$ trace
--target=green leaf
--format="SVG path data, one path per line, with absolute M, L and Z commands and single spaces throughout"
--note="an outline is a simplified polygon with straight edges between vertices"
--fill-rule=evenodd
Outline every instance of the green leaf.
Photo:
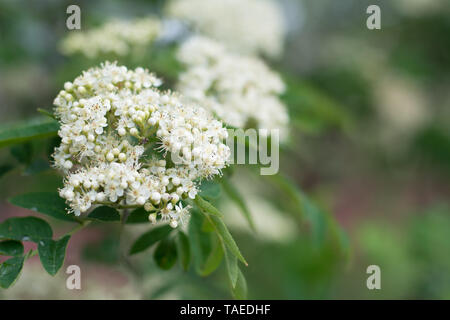
M 65 258 L 66 249 L 68 242 L 70 238 L 70 235 L 67 235 L 58 240 L 46 239 L 40 240 L 38 244 L 38 251 L 41 262 L 44 268 L 50 275 L 54 276 L 59 270 L 62 266 Z
M 24 173 L 27 175 L 31 175 L 40 173 L 48 170 L 51 169 L 48 161 L 44 159 L 37 159 L 30 163 L 30 165 L 25 169 Z
M 231 234 L 224 223 L 221 218 L 217 217 L 218 216 L 207 215 L 204 213 L 214 226 L 216 232 L 220 238 L 233 255 L 234 255 L 242 262 L 247 266 L 248 264 L 245 259 L 242 255 L 236 243 Z
M 201 229 L 201 231 L 207 233 L 214 232 L 215 230 L 215 228 L 211 221 L 208 219 L 204 219 L 203 222 Z
M 234 298 L 235 299 L 242 300 L 247 298 L 247 285 L 246 280 L 241 270 L 238 268 L 237 276 L 237 280 L 236 284 L 234 288 L 232 288 L 232 294 Z
M 209 202 L 202 198 L 201 196 L 197 195 L 195 199 L 194 200 L 195 204 L 198 206 L 201 211 L 207 214 L 213 215 L 221 217 L 223 216 L 222 213 Z
M 273 182 L 291 201 L 295 209 L 294 211 L 300 215 L 296 217 L 305 220 L 311 225 L 312 237 L 317 245 L 323 245 L 325 241 L 325 236 L 327 228 L 327 218 L 326 213 L 313 203 L 297 186 L 286 177 L 278 173 L 277 175 L 265 176 Z
M 168 236 L 173 229 L 168 225 L 163 225 L 165 226 L 156 227 L 140 236 L 134 243 L 131 248 L 129 254 L 132 255 L 143 251 L 147 249 L 153 245 L 157 242 L 163 239 Z
M 243 198 L 240 193 L 236 189 L 228 180 L 229 179 L 225 178 L 221 180 L 222 185 L 225 191 L 232 201 L 234 201 L 236 205 L 240 208 L 245 218 L 249 224 L 252 230 L 255 231 L 255 226 L 250 211 L 247 206 L 244 199 Z
M 221 188 L 219 183 L 213 180 L 206 180 L 201 183 L 201 189 L 200 196 L 204 197 L 207 199 L 211 199 L 211 200 L 219 198 L 221 193 Z
M 15 145 L 10 148 L 10 152 L 13 157 L 20 163 L 25 164 L 30 164 L 33 156 L 33 146 L 30 141 L 25 143 L 16 145 Z
M 339 246 L 344 257 L 347 259 L 350 257 L 350 241 L 346 232 L 339 226 L 337 226 L 337 230 L 336 230 Z
M 232 288 L 235 288 L 237 282 L 238 276 L 238 262 L 236 257 L 230 253 L 229 253 L 227 249 L 224 249 L 224 253 L 226 262 L 226 265 L 230 282 Z
M 120 216 L 119 212 L 115 209 L 107 206 L 102 206 L 93 210 L 88 216 L 88 218 L 107 222 L 116 221 L 120 221 Z
M 167 238 L 160 241 L 154 253 L 154 259 L 157 264 L 160 268 L 164 270 L 168 270 L 172 268 L 176 262 L 177 258 L 177 251 L 175 243 L 172 239 Z
M 215 242 L 213 248 L 210 253 L 202 270 L 201 273 L 202 276 L 207 276 L 217 269 L 220 265 L 223 259 L 224 252 L 222 246 L 221 241 L 215 237 Z
M 9 202 L 17 206 L 29 209 L 52 217 L 60 220 L 67 221 L 76 222 L 79 220 L 74 216 L 69 214 L 66 210 L 66 205 L 64 200 L 59 196 L 57 192 L 34 192 L 32 193 L 22 194 L 9 199 Z
M 180 262 L 182 266 L 183 270 L 187 271 L 189 268 L 189 266 L 191 258 L 191 252 L 190 248 L 189 239 L 185 233 L 180 230 L 177 235 L 176 241 L 177 247 L 178 256 L 180 257 Z
M 195 270 L 198 274 L 201 274 L 202 269 L 209 254 L 211 250 L 211 234 L 209 233 L 202 232 L 202 226 L 205 219 L 203 215 L 196 209 L 192 209 L 191 216 L 189 223 L 188 230 L 189 239 Z
M 51 239 L 53 233 L 51 228 L 49 224 L 45 221 L 39 218 L 33 217 L 21 217 L 19 218 L 11 218 L 6 220 L 0 224 L 0 240 L 7 239 L 11 240 L 24 241 L 32 241 L 37 243 L 41 240 L 46 239 Z
M 41 108 L 38 108 L 37 111 L 46 116 L 52 119 L 56 120 L 56 118 L 54 114 L 49 111 L 46 110 Z
M 22 243 L 19 241 L 11 240 L 8 240 L 0 242 L 0 255 L 9 256 L 19 256 L 23 255 L 24 251 L 24 247 Z
M 306 195 L 302 194 L 300 195 L 303 206 L 303 211 L 307 220 L 311 227 L 313 240 L 316 245 L 323 245 L 326 237 L 327 224 L 327 220 L 324 212 L 318 207 L 306 196 Z
M 16 280 L 20 274 L 23 267 L 24 261 L 24 257 L 13 257 L 0 264 L 0 287 L 6 289 L 10 287 Z
M 16 123 L 0 127 L 0 148 L 10 145 L 22 143 L 28 141 L 35 139 L 49 137 L 57 135 L 57 131 L 59 130 L 59 123 L 53 119 L 45 118 L 36 118 L 24 122 Z
M 129 215 L 126 222 L 128 224 L 148 223 L 149 221 L 148 217 L 149 217 L 150 212 L 148 212 L 143 208 L 140 208 L 133 210 Z

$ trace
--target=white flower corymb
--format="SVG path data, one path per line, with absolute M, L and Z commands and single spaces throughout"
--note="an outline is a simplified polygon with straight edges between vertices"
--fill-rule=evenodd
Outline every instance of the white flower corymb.
M 279 98 L 285 87 L 279 76 L 275 73 L 260 59 L 256 57 L 238 55 L 230 52 L 218 42 L 204 37 L 196 36 L 187 40 L 180 48 L 178 52 L 178 59 L 187 66 L 186 72 L 181 73 L 177 89 L 190 101 L 203 106 L 214 113 L 218 118 L 230 125 L 238 128 L 255 127 L 265 129 L 279 129 L 283 135 L 289 120 L 287 110 Z
M 147 211 L 165 213 L 164 218 L 169 217 L 170 225 L 175 226 L 184 220 L 187 210 L 182 208 L 179 201 L 184 198 L 196 198 L 199 180 L 218 174 L 226 166 L 230 155 L 230 150 L 222 141 L 226 138 L 227 132 L 220 121 L 214 120 L 207 111 L 201 108 L 182 104 L 178 96 L 169 92 L 164 93 L 156 89 L 162 82 L 146 70 L 139 68 L 131 70 L 113 63 L 106 62 L 99 67 L 88 70 L 71 82 L 67 82 L 54 101 L 56 115 L 61 124 L 59 132 L 62 144 L 54 152 L 54 165 L 66 174 L 64 186 L 60 191 L 61 197 L 65 198 L 76 216 L 86 211 L 93 205 L 104 204 L 119 207 L 134 207 L 143 206 Z
M 87 31 L 72 32 L 61 42 L 61 50 L 64 54 L 69 55 L 80 53 L 89 58 L 93 58 L 105 54 L 115 54 L 119 56 L 123 56 L 128 54 L 138 47 L 147 45 L 153 42 L 161 32 L 161 23 L 157 18 L 149 17 L 129 21 L 116 19 L 110 20 L 100 27 Z

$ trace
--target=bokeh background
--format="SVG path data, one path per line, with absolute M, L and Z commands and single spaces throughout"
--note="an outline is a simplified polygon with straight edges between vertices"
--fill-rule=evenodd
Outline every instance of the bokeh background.
M 279 202 L 269 200 L 277 191 L 267 187 L 266 183 L 243 170 L 233 178 L 247 200 L 257 227 L 256 234 L 250 230 L 234 205 L 225 200 L 222 206 L 226 221 L 250 265 L 243 271 L 248 281 L 250 299 L 450 299 L 450 3 L 445 0 L 391 0 L 387 1 L 333 0 L 300 1 L 280 0 L 289 30 L 283 56 L 268 63 L 282 75 L 287 85 L 283 100 L 289 108 L 292 126 L 289 143 L 282 153 L 281 168 L 343 228 L 348 245 L 346 253 L 338 252 L 332 239 L 319 247 L 304 229 L 298 228 Z M 151 254 L 140 256 L 135 274 L 132 278 L 117 265 L 118 229 L 97 225 L 75 235 L 69 246 L 65 265 L 78 264 L 82 269 L 82 290 L 75 292 L 66 289 L 64 269 L 54 278 L 47 275 L 37 261 L 28 261 L 22 276 L 13 288 L 0 291 L 0 299 L 43 298 L 70 299 L 136 299 L 210 299 L 229 298 L 224 272 L 220 269 L 205 279 L 176 267 L 170 271 L 161 271 L 156 267 Z M 79 57 L 65 57 L 58 52 L 59 41 L 69 32 L 66 27 L 66 8 L 73 2 L 54 0 L 0 0 L 0 124 L 36 117 L 38 108 L 51 109 L 52 102 L 63 84 L 97 62 Z M 48 167 L 48 157 L 56 141 L 41 141 L 0 150 L 0 221 L 12 216 L 31 214 L 6 203 L 7 197 L 28 191 L 52 191 L 61 185 L 61 177 Z M 161 13 L 165 1 L 101 1 L 77 1 L 82 13 L 82 30 L 94 27 L 111 17 L 129 18 Z M 168 53 L 150 57 L 147 67 L 162 74 L 168 84 L 174 81 L 174 61 Z M 366 9 L 372 3 L 381 7 L 382 30 L 366 29 Z M 373 263 L 381 268 L 381 290 L 368 290 L 366 268 Z M 136 227 L 128 231 L 128 238 L 144 230 Z M 53 221 L 62 233 L 69 226 Z

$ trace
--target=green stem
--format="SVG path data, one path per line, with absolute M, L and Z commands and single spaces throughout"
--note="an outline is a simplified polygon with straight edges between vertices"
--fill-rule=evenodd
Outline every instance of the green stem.
M 104 202 L 95 202 L 95 204 L 105 205 L 106 206 L 110 206 L 119 209 L 135 209 L 141 207 L 140 205 L 117 205 L 116 203 L 103 201 Z

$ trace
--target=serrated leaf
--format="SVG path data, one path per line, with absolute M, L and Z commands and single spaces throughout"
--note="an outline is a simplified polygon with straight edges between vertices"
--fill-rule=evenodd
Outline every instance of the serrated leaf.
M 126 221 L 126 224 L 130 224 L 147 223 L 149 222 L 149 219 L 148 219 L 150 212 L 148 212 L 143 208 L 137 208 L 130 213 Z
M 107 206 L 102 206 L 93 210 L 88 216 L 88 218 L 106 222 L 119 221 L 120 221 L 120 216 L 119 212 L 115 209 Z
M 213 215 L 208 215 L 204 213 L 209 220 L 210 218 L 210 220 L 214 227 L 216 232 L 233 255 L 234 255 L 242 262 L 246 265 L 248 265 L 248 264 L 245 259 L 242 255 L 236 243 L 231 234 L 224 223 L 222 219 L 217 216 Z
M 32 210 L 49 216 L 60 220 L 67 221 L 76 222 L 79 220 L 74 216 L 69 214 L 66 210 L 66 204 L 64 200 L 59 196 L 57 192 L 34 192 L 16 196 L 9 199 L 9 202 L 14 205 Z
M 201 274 L 203 276 L 207 276 L 217 269 L 220 265 L 223 259 L 224 252 L 220 240 L 215 237 L 216 239 L 210 254 L 206 260 L 205 264 L 202 269 Z
M 191 216 L 188 229 L 189 240 L 192 254 L 192 258 L 194 263 L 195 271 L 200 275 L 203 266 L 211 250 L 211 234 L 209 233 L 202 232 L 202 227 L 204 218 L 200 211 L 193 209 L 191 213 Z
M 62 266 L 64 261 L 67 245 L 71 235 L 67 235 L 56 241 L 51 239 L 43 239 L 38 242 L 38 251 L 41 262 L 44 268 L 50 275 L 54 276 L 59 270 Z
M 0 287 L 6 289 L 10 287 L 16 280 L 20 274 L 23 267 L 24 261 L 24 257 L 13 257 L 0 264 Z
M 132 255 L 143 251 L 147 249 L 153 245 L 157 242 L 163 239 L 168 236 L 173 229 L 168 225 L 163 225 L 165 226 L 156 227 L 140 236 L 134 243 L 131 248 L 129 254 Z
M 177 247 L 178 255 L 180 258 L 180 262 L 182 266 L 183 270 L 187 271 L 189 268 L 189 266 L 191 258 L 191 253 L 189 239 L 186 235 L 185 233 L 180 230 L 177 235 L 176 241 Z
M 207 214 L 213 215 L 221 217 L 223 216 L 222 213 L 209 202 L 201 197 L 202 196 L 197 195 L 195 199 L 194 198 L 194 202 L 198 207 L 201 211 Z
M 0 242 L 0 255 L 9 256 L 19 256 L 23 255 L 24 251 L 24 247 L 22 243 L 19 241 L 11 240 L 8 240 Z
M 236 257 L 230 253 L 229 253 L 227 249 L 225 249 L 224 252 L 226 263 L 228 275 L 230 282 L 232 288 L 235 288 L 238 277 L 238 262 Z
M 53 119 L 45 118 L 36 118 L 34 119 L 18 123 L 7 125 L 0 127 L 0 148 L 10 145 L 22 143 L 28 141 L 35 139 L 48 137 L 52 136 L 56 136 L 59 129 L 59 123 Z
M 242 272 L 238 266 L 237 275 L 237 279 L 236 284 L 234 288 L 232 288 L 232 292 L 233 298 L 238 300 L 242 300 L 247 298 L 247 283 L 245 278 Z
M 239 207 L 242 213 L 249 224 L 249 225 L 254 232 L 255 230 L 255 226 L 250 211 L 247 206 L 245 202 L 245 201 L 241 195 L 236 189 L 228 180 L 229 179 L 225 178 L 221 180 L 221 181 L 223 188 L 232 201 Z
M 22 217 L 18 218 L 11 218 L 6 220 L 0 224 L 0 240 L 6 240 L 29 241 L 38 242 L 44 239 L 51 239 L 53 234 L 52 230 L 49 224 L 45 221 L 39 218 L 33 217 Z
M 177 258 L 177 251 L 175 243 L 172 239 L 166 238 L 161 240 L 158 245 L 154 253 L 154 259 L 157 264 L 160 268 L 164 270 L 168 270 L 172 268 L 176 262 Z

